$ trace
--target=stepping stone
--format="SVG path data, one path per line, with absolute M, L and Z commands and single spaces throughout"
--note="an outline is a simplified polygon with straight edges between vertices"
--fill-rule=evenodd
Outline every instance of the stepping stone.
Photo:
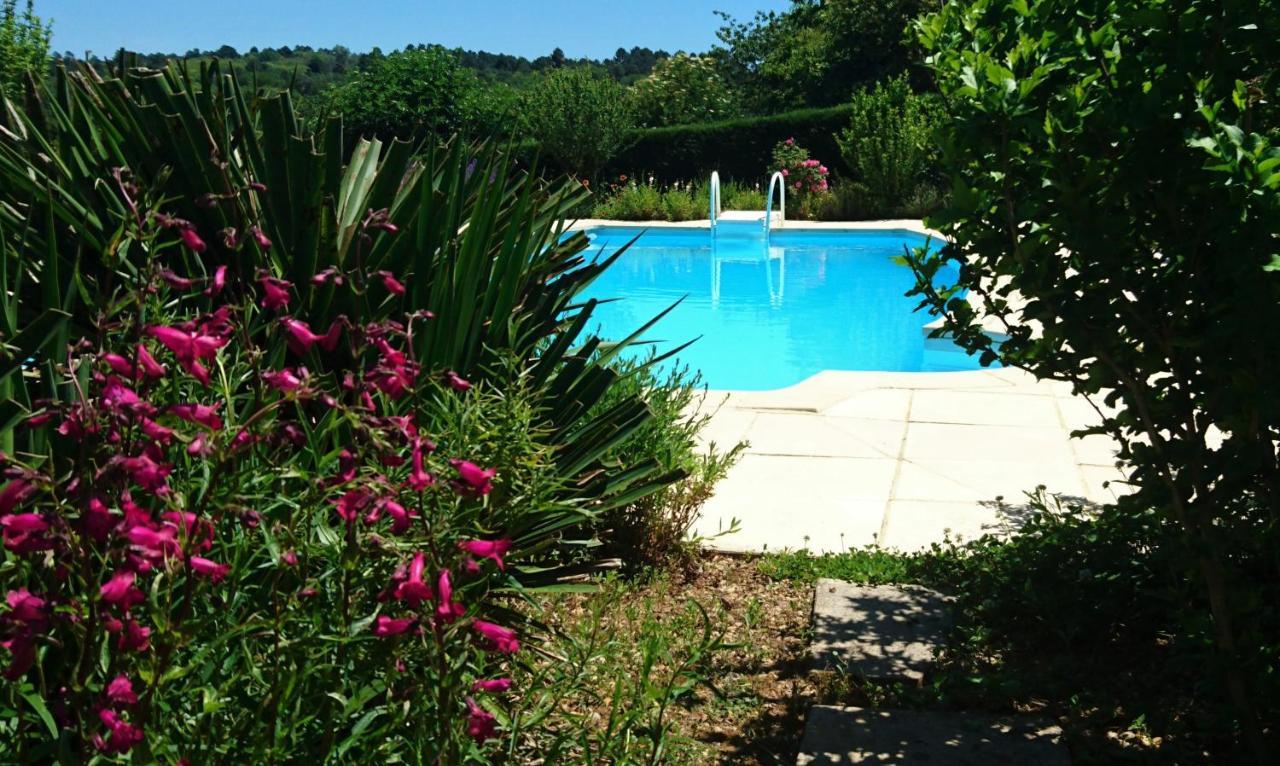
M 947 598 L 935 591 L 917 586 L 863 586 L 837 580 L 821 579 L 816 584 L 814 605 L 812 659 L 816 669 L 842 668 L 856 672 L 871 680 L 886 681 L 906 680 L 921 683 L 951 625 Z
M 870 710 L 848 707 L 816 706 L 810 712 L 796 766 L 842 766 L 848 764 L 928 764 L 935 766 L 1069 766 L 1069 757 L 1061 741 L 1061 729 L 1034 719 L 963 713 Z

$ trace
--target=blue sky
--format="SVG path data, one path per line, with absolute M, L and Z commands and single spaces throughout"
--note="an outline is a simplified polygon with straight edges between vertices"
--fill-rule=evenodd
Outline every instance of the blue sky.
M 386 52 L 408 44 L 429 43 L 529 56 L 544 55 L 559 45 L 569 57 L 610 57 L 618 47 L 644 46 L 656 49 L 702 51 L 713 45 L 719 21 L 712 11 L 722 10 L 744 19 L 761 10 L 781 10 L 791 4 L 785 0 L 36 0 L 37 14 L 54 22 L 53 50 L 109 55 L 121 46 L 141 52 L 183 52 L 195 48 L 206 50 L 228 43 L 242 52 L 250 48 L 303 44 L 321 48 L 341 43 L 357 53 L 379 45 Z

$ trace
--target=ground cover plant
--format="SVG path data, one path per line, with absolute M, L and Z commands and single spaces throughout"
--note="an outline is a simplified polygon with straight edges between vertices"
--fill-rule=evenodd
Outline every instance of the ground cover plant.
M 574 295 L 606 264 L 585 261 L 585 236 L 562 237 L 563 215 L 584 196 L 577 184 L 548 186 L 492 148 L 455 143 L 416 156 L 407 144 L 360 141 L 345 160 L 340 121 L 313 135 L 296 119 L 288 94 L 248 102 L 234 78 L 211 66 L 195 88 L 179 70 L 62 73 L 34 113 L 8 110 L 0 150 L 3 305 L 3 567 L 3 760 L 40 761 L 274 762 L 313 758 L 328 762 L 493 762 L 538 732 L 545 715 L 523 716 L 539 694 L 574 691 L 510 685 L 517 671 L 535 672 L 545 631 L 512 608 L 524 597 L 595 569 L 600 515 L 635 503 L 685 475 L 652 454 L 615 457 L 654 417 L 643 396 L 613 390 L 623 374 L 609 365 L 622 348 L 582 335 L 595 303 L 575 304 Z M 617 735 L 628 738 L 638 721 L 623 721 Z
M 954 598 L 955 625 L 939 657 L 937 668 L 922 688 L 874 684 L 853 674 L 837 673 L 817 681 L 813 698 L 829 703 L 894 708 L 977 710 L 1034 715 L 1061 724 L 1073 763 L 1183 763 L 1231 759 L 1233 737 L 1220 700 L 1200 691 L 1211 638 L 1203 621 L 1187 620 L 1187 604 L 1203 605 L 1206 599 L 1193 584 L 1172 575 L 1178 553 L 1161 546 L 1169 531 L 1158 513 L 1133 514 L 1124 509 L 1081 507 L 1040 495 L 1008 507 L 1026 517 L 1027 523 L 1016 535 L 947 542 L 910 555 L 876 548 L 821 555 L 796 550 L 763 557 L 760 570 L 779 581 L 810 583 L 823 577 L 875 584 L 913 583 L 937 589 Z
M 670 221 L 706 220 L 710 214 L 710 183 L 705 180 L 678 182 L 670 185 L 657 183 L 654 179 L 621 174 L 597 193 L 602 196 L 591 208 L 590 217 L 613 220 L 642 221 L 666 220 Z M 721 210 L 762 210 L 764 206 L 764 194 L 759 184 L 751 185 L 729 181 L 721 184 Z
M 1273 2 L 1175 4 L 1124 0 L 1069 5 L 1053 1 L 1008 4 L 979 1 L 949 4 L 918 27 L 950 116 L 938 131 L 943 165 L 952 186 L 949 204 L 927 221 L 950 238 L 941 251 L 911 256 L 924 305 L 946 317 L 943 332 L 977 355 L 1072 385 L 1073 392 L 1105 402 L 1096 431 L 1113 437 L 1137 491 L 1119 502 L 1123 513 L 1164 519 L 1157 545 L 1170 567 L 1165 576 L 1196 584 L 1203 598 L 1187 602 L 1181 617 L 1200 626 L 1216 650 L 1204 664 L 1198 692 L 1214 699 L 1229 720 L 1221 728 L 1229 746 L 1217 757 L 1273 763 L 1277 691 L 1276 614 L 1265 585 L 1280 580 L 1274 551 L 1280 510 L 1280 411 L 1269 387 L 1280 373 L 1280 254 L 1275 233 L 1280 214 L 1280 124 L 1277 115 L 1280 8 Z M 930 286 L 943 264 L 959 266 L 958 284 L 943 290 Z M 1005 323 L 1009 337 L 998 346 L 980 327 L 981 318 Z M 958 290 L 969 290 L 979 308 L 960 299 Z

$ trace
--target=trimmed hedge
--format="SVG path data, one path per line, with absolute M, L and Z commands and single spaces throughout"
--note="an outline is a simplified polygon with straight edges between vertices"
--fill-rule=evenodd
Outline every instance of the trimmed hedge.
M 769 116 L 738 118 L 716 122 L 648 129 L 635 132 L 632 145 L 607 165 L 606 172 L 653 175 L 657 181 L 668 182 L 701 178 L 716 169 L 722 178 L 751 183 L 764 180 L 774 145 L 790 137 L 810 151 L 811 156 L 832 167 L 837 165 L 841 154 L 834 135 L 849 125 L 852 107 L 846 104 L 834 107 L 804 109 Z

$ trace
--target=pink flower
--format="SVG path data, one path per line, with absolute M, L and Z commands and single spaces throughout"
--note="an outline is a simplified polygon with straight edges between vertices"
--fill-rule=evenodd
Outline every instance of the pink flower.
M 99 711 L 99 718 L 109 730 L 109 737 L 105 740 L 98 734 L 93 735 L 93 743 L 98 750 L 110 753 L 126 753 L 143 740 L 144 736 L 142 728 L 126 722 L 120 718 L 117 712 L 105 708 Z
M 104 353 L 101 357 L 115 373 L 130 379 L 134 378 L 134 369 L 132 364 L 121 355 L 113 353 Z
M 138 700 L 137 696 L 133 689 L 131 681 L 126 675 L 121 674 L 117 676 L 109 682 L 106 688 L 106 696 L 109 701 L 114 704 L 135 704 Z
M 267 250 L 271 248 L 273 244 L 271 240 L 267 237 L 260 227 L 256 226 L 251 228 L 250 233 L 256 243 L 261 250 Z
M 138 344 L 136 348 L 138 367 L 146 378 L 157 379 L 161 378 L 166 374 L 167 370 L 163 365 L 157 362 L 144 345 Z
M 515 632 L 502 626 L 482 620 L 474 620 L 471 626 L 481 636 L 483 645 L 490 650 L 505 654 L 513 654 L 519 651 L 520 646 Z
M 496 475 L 496 469 L 482 469 L 473 462 L 451 458 L 450 463 L 458 473 L 458 478 L 452 482 L 455 490 L 461 493 L 479 495 L 487 495 L 492 489 L 491 479 Z
M 492 559 L 501 571 L 504 567 L 503 557 L 510 549 L 513 543 L 508 537 L 495 540 L 474 540 L 459 542 L 458 545 L 460 549 L 475 557 Z
M 784 167 L 781 171 L 782 176 L 785 177 L 789 176 L 789 169 L 785 168 Z
M 472 684 L 471 689 L 474 692 L 499 693 L 505 693 L 511 688 L 512 682 L 509 678 L 500 678 L 489 680 L 478 680 Z
M 21 535 L 44 532 L 49 526 L 42 515 L 35 513 L 21 513 L 0 517 L 0 525 L 6 534 Z
M 188 454 L 194 457 L 207 457 L 212 454 L 212 446 L 208 434 L 201 432 L 194 437 L 187 446 L 186 450 Z
M 225 287 L 228 267 L 224 265 L 217 267 L 211 283 L 209 287 L 205 289 L 205 294 L 209 296 L 217 296 Z
M 143 400 L 117 377 L 111 376 L 105 382 L 102 392 L 102 400 L 104 405 L 112 409 L 145 414 L 153 413 L 155 409 L 151 404 Z
M 465 613 L 465 609 L 462 605 L 452 601 L 452 588 L 449 571 L 445 570 L 440 572 L 437 583 L 436 594 L 437 606 L 435 611 L 436 617 L 441 623 L 450 623 L 454 621 Z
M 192 332 L 177 327 L 151 326 L 144 331 L 156 339 L 174 354 L 180 366 L 204 385 L 210 385 L 210 377 L 206 368 L 201 364 L 200 360 L 212 358 L 218 350 L 227 344 L 227 338 L 201 332 Z
M 8 617 L 19 622 L 39 625 L 45 622 L 47 601 L 33 594 L 25 587 L 7 592 L 6 601 L 10 610 Z
M 174 434 L 173 430 L 163 426 L 148 417 L 141 420 L 141 428 L 143 432 L 148 438 L 157 443 L 163 445 L 169 445 L 173 438 Z
M 467 733 L 476 743 L 482 743 L 487 740 L 496 737 L 496 721 L 494 716 L 476 704 L 474 700 L 468 697 L 466 703 L 468 711 L 467 726 Z
M 417 513 L 406 509 L 404 506 L 394 500 L 388 498 L 379 501 L 380 506 L 392 519 L 391 533 L 401 535 L 409 531 L 413 517 L 417 519 Z
M 344 493 L 341 497 L 331 500 L 336 507 L 336 511 L 341 518 L 349 523 L 353 523 L 372 500 L 373 496 L 367 489 L 355 488 Z
M 180 235 L 185 246 L 196 253 L 203 253 L 207 248 L 206 244 L 194 229 L 190 228 L 182 228 Z
M 289 290 L 293 284 L 285 280 L 269 276 L 263 276 L 258 280 L 263 290 L 264 296 L 261 302 L 262 307 L 268 310 L 279 310 L 287 307 L 290 301 Z
M 223 422 L 216 412 L 218 405 L 210 406 L 198 404 L 177 404 L 170 407 L 168 411 L 184 420 L 201 425 L 214 431 L 221 430 L 223 426 Z
M 80 522 L 85 534 L 100 543 L 106 541 L 110 530 L 115 522 L 108 508 L 100 497 L 92 497 L 81 517 Z
M 229 565 L 223 564 L 219 564 L 211 560 L 197 556 L 191 556 L 188 560 L 191 569 L 197 574 L 208 577 L 215 584 L 219 582 L 229 573 L 230 569 Z
M 412 468 L 407 482 L 409 487 L 418 492 L 424 491 L 428 487 L 435 483 L 435 478 L 424 469 L 424 451 L 429 452 L 424 446 L 431 442 L 425 442 L 420 439 L 415 439 L 412 451 Z
M 11 481 L 0 490 L 0 514 L 8 514 L 18 505 L 34 494 L 36 487 L 24 479 L 19 478 Z
M 159 273 L 159 277 L 171 287 L 181 290 L 188 290 L 192 288 L 197 284 L 197 280 L 181 277 L 170 270 L 165 270 Z
M 291 370 L 287 368 L 278 371 L 266 372 L 262 373 L 262 378 L 269 386 L 283 392 L 293 391 L 303 385 L 303 380 L 299 377 Z
M 159 463 L 152 459 L 149 455 L 145 454 L 133 457 L 114 457 L 111 462 L 118 464 L 129 476 L 132 481 L 140 487 L 157 495 L 166 495 L 169 491 L 166 479 L 172 471 L 172 466 Z
M 136 575 L 130 571 L 122 571 L 113 575 L 109 581 L 100 587 L 100 595 L 105 602 L 119 606 L 127 611 L 133 604 L 141 603 L 145 598 L 143 592 L 134 586 Z
M 34 663 L 36 652 L 36 646 L 34 637 L 31 633 L 24 631 L 0 642 L 0 646 L 7 650 L 11 656 L 10 663 L 5 671 L 4 676 L 7 680 L 15 681 L 22 677 L 30 669 Z
M 117 647 L 122 650 L 144 652 L 149 648 L 149 643 L 151 628 L 142 626 L 136 620 L 130 619 L 122 625 L 122 631 L 117 643 Z
M 295 354 L 301 355 L 307 353 L 317 342 L 324 351 L 333 351 L 336 347 L 339 340 L 342 322 L 334 319 L 325 335 L 319 335 L 313 332 L 308 324 L 299 320 L 291 318 L 285 318 L 281 320 L 288 334 L 287 341 L 290 348 Z
M 419 552 L 414 557 L 408 571 L 407 579 L 396 586 L 394 593 L 396 598 L 406 602 L 412 608 L 417 609 L 423 601 L 432 598 L 433 594 L 429 585 L 425 583 L 423 577 L 425 566 L 425 553 Z
M 391 618 L 385 615 L 380 615 L 376 618 L 373 630 L 375 636 L 382 637 L 388 637 L 402 634 L 406 632 L 414 625 L 415 621 L 413 618 Z
M 131 527 L 125 531 L 125 538 L 147 558 L 161 560 L 170 558 L 181 559 L 182 555 L 181 547 L 177 540 L 177 531 L 174 527 L 166 526 L 156 529 L 140 524 Z
M 455 372 L 451 370 L 445 372 L 443 376 L 447 385 L 455 391 L 460 392 L 468 391 L 473 386 L 470 382 L 464 379 Z
M 397 296 L 405 294 L 406 290 L 405 286 L 399 281 L 395 277 L 390 271 L 379 271 L 378 274 L 382 279 L 384 287 L 392 294 Z

